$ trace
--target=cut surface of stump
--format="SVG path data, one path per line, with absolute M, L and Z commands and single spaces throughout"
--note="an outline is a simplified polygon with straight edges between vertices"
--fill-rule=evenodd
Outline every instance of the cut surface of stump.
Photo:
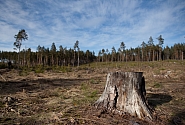
M 94 104 L 96 108 L 105 108 L 111 111 L 121 114 L 129 113 L 130 115 L 135 116 L 141 119 L 148 118 L 151 120 L 152 120 L 152 113 L 149 108 L 149 107 L 146 102 L 145 95 L 146 95 L 145 84 L 145 80 L 142 72 L 110 72 L 112 73 L 108 73 L 105 88 L 103 93 L 98 100 Z

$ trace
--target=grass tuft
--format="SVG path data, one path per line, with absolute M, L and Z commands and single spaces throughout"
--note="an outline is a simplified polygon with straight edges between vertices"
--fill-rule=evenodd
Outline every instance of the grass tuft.
M 155 83 L 153 87 L 156 88 L 161 88 L 162 86 L 163 85 L 159 83 Z

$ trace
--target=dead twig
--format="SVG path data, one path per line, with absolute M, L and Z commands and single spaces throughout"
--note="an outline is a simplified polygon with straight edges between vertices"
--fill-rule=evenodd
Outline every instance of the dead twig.
M 1 75 L 0 75 L 4 81 L 8 81 Z

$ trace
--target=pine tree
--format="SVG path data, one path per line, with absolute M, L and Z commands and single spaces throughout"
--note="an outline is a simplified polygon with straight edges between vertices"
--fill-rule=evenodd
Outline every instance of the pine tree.
M 13 37 L 17 40 L 14 42 L 14 46 L 17 47 L 13 49 L 18 49 L 19 51 L 18 57 L 18 61 L 19 65 L 17 66 L 20 66 L 20 51 L 22 43 L 22 40 L 28 40 L 28 36 L 25 30 L 23 29 L 19 31 L 18 34 L 17 34 Z

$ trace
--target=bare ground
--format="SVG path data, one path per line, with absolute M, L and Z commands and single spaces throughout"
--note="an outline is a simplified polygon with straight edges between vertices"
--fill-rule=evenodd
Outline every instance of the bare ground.
M 168 125 L 181 125 L 185 124 L 185 72 L 184 74 L 185 66 L 185 62 L 174 62 L 162 62 L 138 63 L 134 62 L 132 63 L 116 64 L 116 66 L 107 65 L 99 66 L 101 64 L 91 67 L 86 66 L 78 68 L 74 68 L 72 72 L 64 73 L 57 71 L 46 71 L 43 73 L 39 73 L 29 72 L 20 74 L 21 71 L 4 69 L 0 71 L 1 75 L 0 80 L 0 124 L 27 124 L 25 125 L 42 124 L 93 124 L 100 125 L 105 124 L 118 125 L 116 124 L 125 125 L 146 125 L 150 124 L 161 125 L 161 124 Z M 140 71 L 144 72 L 146 83 L 147 97 L 148 103 L 153 111 L 155 117 L 153 121 L 148 121 L 147 119 L 141 120 L 131 116 L 128 114 L 121 116 L 115 114 L 109 113 L 105 110 L 98 110 L 94 108 L 93 104 L 101 95 L 104 89 L 107 73 L 113 71 Z

